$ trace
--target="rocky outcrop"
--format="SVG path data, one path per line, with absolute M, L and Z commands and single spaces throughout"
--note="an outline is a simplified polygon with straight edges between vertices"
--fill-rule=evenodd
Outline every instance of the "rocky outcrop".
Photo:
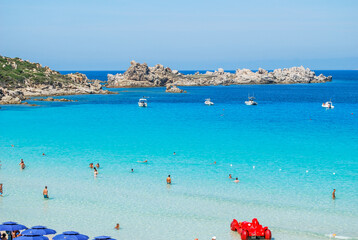
M 4 88 L 0 87 L 0 105 L 5 104 L 21 104 L 23 100 L 25 100 L 24 94 L 20 91 L 14 91 L 8 90 Z
M 166 92 L 171 93 L 181 93 L 186 92 L 176 86 L 170 85 L 169 84 L 166 88 Z
M 234 73 L 225 72 L 224 69 L 220 68 L 214 72 L 209 71 L 204 74 L 196 73 L 192 75 L 184 75 L 175 70 L 171 70 L 170 68 L 166 68 L 162 65 L 158 64 L 154 67 L 148 67 L 147 64 L 139 64 L 132 60 L 130 68 L 125 73 L 116 75 L 108 74 L 108 78 L 107 87 L 150 87 L 173 86 L 198 86 L 221 85 L 255 84 L 284 84 L 307 83 L 319 83 L 333 80 L 331 76 L 326 77 L 322 75 L 316 76 L 314 72 L 307 68 L 302 67 L 296 67 L 280 69 L 277 69 L 271 72 L 260 68 L 256 73 L 248 69 L 239 69 Z
M 96 80 L 95 81 L 89 80 L 85 74 L 78 73 L 74 73 L 63 75 L 56 71 L 51 70 L 48 66 L 43 67 L 38 63 L 33 63 L 17 58 L 11 58 L 0 56 L 0 104 L 21 104 L 25 98 L 39 96 L 55 96 L 68 95 L 91 94 L 112 94 L 107 90 L 103 90 L 100 81 Z
M 172 82 L 178 74 L 178 71 L 173 71 L 177 73 L 174 73 L 170 68 L 166 68 L 162 65 L 158 64 L 153 67 L 148 67 L 146 63 L 142 64 L 136 63 L 135 61 L 131 61 L 131 65 L 128 69 L 124 74 L 115 74 L 117 75 L 108 74 L 108 81 L 107 86 L 110 87 L 157 87 L 164 86 L 168 83 Z
M 40 101 L 55 102 L 77 102 L 77 100 L 73 100 L 62 98 L 57 98 L 49 97 L 47 98 L 35 98 L 31 100 L 36 101 Z

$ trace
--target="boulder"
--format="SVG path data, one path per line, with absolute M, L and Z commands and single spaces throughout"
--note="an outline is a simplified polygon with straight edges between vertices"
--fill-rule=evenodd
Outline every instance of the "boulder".
M 172 85 L 168 85 L 166 88 L 166 92 L 173 93 L 181 93 L 185 92 L 183 90 L 178 88 L 178 87 Z

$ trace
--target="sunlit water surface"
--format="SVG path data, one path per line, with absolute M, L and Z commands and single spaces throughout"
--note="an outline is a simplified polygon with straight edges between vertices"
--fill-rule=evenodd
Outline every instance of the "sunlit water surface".
M 234 217 L 240 221 L 258 218 L 261 224 L 269 226 L 275 239 L 329 239 L 326 235 L 334 233 L 338 236 L 358 237 L 358 71 L 321 71 L 326 75 L 333 75 L 334 82 L 321 84 L 196 87 L 183 87 L 187 94 L 167 94 L 164 88 L 142 89 L 111 89 L 119 95 L 68 96 L 76 103 L 39 103 L 40 107 L 3 106 L 0 112 L 0 183 L 4 183 L 4 197 L 0 199 L 0 222 L 12 220 L 29 226 L 44 225 L 59 231 L 74 230 L 91 236 L 109 235 L 117 239 L 137 240 L 152 239 L 162 240 L 175 239 L 210 239 L 213 235 L 222 240 L 241 239 L 236 232 L 231 232 L 229 226 Z M 244 102 L 249 94 L 254 94 L 259 104 L 255 106 L 246 106 Z M 136 101 L 143 96 L 148 96 L 149 108 L 139 108 Z M 90 162 L 101 164 L 97 179 L 88 166 Z M 105 79 L 106 72 L 85 72 L 89 77 Z M 330 110 L 322 108 L 321 103 L 331 98 L 335 108 Z M 43 200 L 42 191 L 46 184 L 49 190 L 50 200 Z M 27 165 L 26 170 L 20 170 L 18 163 L 22 157 Z M 215 106 L 204 106 L 203 101 L 210 96 Z M 164 182 L 169 173 L 172 177 L 173 184 L 169 186 Z M 337 188 L 337 200 L 331 200 L 332 189 Z M 228 178 L 229 174 L 240 179 L 240 183 L 235 183 Z M 121 229 L 117 231 L 113 229 L 116 223 L 120 223 Z M 138 163 L 147 159 L 148 164 Z

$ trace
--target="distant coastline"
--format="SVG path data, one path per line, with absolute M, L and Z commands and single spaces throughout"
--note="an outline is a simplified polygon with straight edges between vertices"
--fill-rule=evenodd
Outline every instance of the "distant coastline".
M 94 94 L 111 94 L 112 92 L 103 89 L 103 87 L 98 80 L 90 81 L 85 74 L 77 73 L 72 73 L 64 75 L 52 70 L 48 66 L 43 67 L 40 63 L 34 63 L 18 58 L 12 58 L 0 56 L 0 105 L 15 104 L 27 104 L 26 100 L 31 97 L 46 96 L 60 96 L 71 95 Z
M 255 72 L 248 69 L 237 69 L 234 73 L 226 72 L 221 68 L 213 72 L 209 71 L 203 74 L 197 72 L 194 74 L 183 74 L 177 70 L 173 70 L 160 64 L 158 64 L 153 67 L 148 67 L 146 63 L 141 64 L 131 60 L 131 65 L 126 72 L 114 75 L 109 73 L 106 87 L 111 88 L 118 88 L 155 87 L 186 86 L 207 86 L 230 85 L 266 84 L 286 84 L 309 83 L 320 83 L 332 81 L 332 76 L 325 76 L 321 73 L 318 77 L 314 72 L 307 68 L 302 67 L 296 67 L 280 69 L 276 69 L 270 72 L 260 68 Z
M 215 71 L 207 71 L 204 73 L 197 72 L 193 74 L 184 74 L 180 72 L 158 64 L 153 67 L 148 67 L 146 63 L 141 64 L 131 60 L 131 65 L 124 73 L 108 74 L 107 81 L 93 80 L 88 79 L 86 75 L 78 72 L 74 73 L 62 74 L 38 63 L 34 63 L 17 58 L 12 58 L 0 56 L 0 105 L 17 104 L 27 104 L 26 100 L 33 97 L 96 94 L 115 94 L 107 90 L 103 90 L 103 86 L 110 88 L 139 88 L 166 87 L 166 92 L 173 93 L 183 93 L 183 91 L 176 86 L 203 86 L 265 84 L 287 84 L 310 83 L 321 83 L 332 81 L 332 77 L 321 74 L 318 76 L 308 68 L 298 67 L 279 69 L 268 71 L 260 68 L 256 71 L 252 71 L 248 69 L 239 69 L 234 72 L 225 71 L 221 68 Z M 45 101 L 56 101 L 56 99 L 51 98 Z

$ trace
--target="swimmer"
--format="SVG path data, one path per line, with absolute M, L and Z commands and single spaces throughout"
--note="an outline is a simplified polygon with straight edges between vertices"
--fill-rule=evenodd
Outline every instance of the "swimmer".
M 213 164 L 216 164 L 216 162 L 215 160 Z
M 236 183 L 240 182 L 239 181 L 237 177 L 234 181 Z
M 89 166 L 92 170 L 94 166 L 93 167 L 93 163 L 90 163 Z
M 167 184 L 171 184 L 171 178 L 169 174 L 166 180 L 167 182 Z
M 98 169 L 97 171 L 96 167 L 94 167 L 94 175 L 97 176 L 98 174 Z
M 232 179 L 232 175 L 230 173 L 229 175 L 229 179 Z
M 334 201 L 336 197 L 335 195 L 336 189 L 333 189 L 332 198 Z
M 174 152 L 173 155 L 176 155 L 176 152 Z
M 14 147 L 13 143 L 11 146 L 12 147 Z
M 117 230 L 119 230 L 120 226 L 118 222 L 114 228 Z
M 148 162 L 147 158 L 145 161 L 138 161 L 136 162 L 143 163 L 147 163 Z
M 97 168 L 100 168 L 100 166 L 98 162 L 96 165 Z
M 21 161 L 19 165 L 20 165 L 21 169 L 24 169 L 26 167 L 22 158 Z
M 42 153 L 43 156 L 45 156 L 45 153 Z
M 45 199 L 48 199 L 49 198 L 48 193 L 47 186 L 45 186 L 45 189 L 43 191 L 43 195 Z
M 4 196 L 3 195 L 3 185 L 4 184 L 0 183 L 0 197 Z
M 131 170 L 132 174 L 134 171 L 132 168 Z

